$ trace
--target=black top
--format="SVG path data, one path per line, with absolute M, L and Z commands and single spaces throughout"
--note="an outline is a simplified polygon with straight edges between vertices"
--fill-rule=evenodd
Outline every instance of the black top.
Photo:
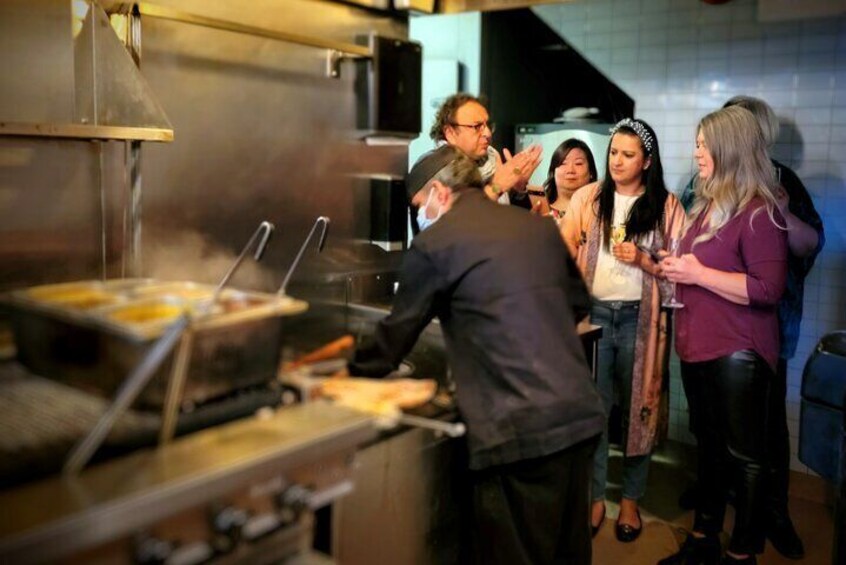
M 606 420 L 576 330 L 576 322 L 589 312 L 589 293 L 553 222 L 490 201 L 479 191 L 462 192 L 448 214 L 415 238 L 404 259 L 392 313 L 379 323 L 373 342 L 359 349 L 350 367 L 351 374 L 381 376 L 395 368 L 413 346 L 419 334 L 436 315 L 440 320 L 457 389 L 456 402 L 467 427 L 471 468 L 478 469 L 551 454 L 602 432 Z

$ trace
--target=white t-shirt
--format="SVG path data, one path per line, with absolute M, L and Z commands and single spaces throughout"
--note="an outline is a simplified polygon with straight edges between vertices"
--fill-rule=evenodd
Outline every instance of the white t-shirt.
M 610 251 L 610 245 L 606 250 L 605 242 L 601 240 L 598 256 L 592 291 L 594 298 L 604 301 L 633 301 L 640 300 L 642 296 L 642 284 L 643 272 L 640 267 L 617 260 Z M 632 206 L 641 195 L 628 196 L 615 192 L 613 221 L 612 225 L 624 225 Z

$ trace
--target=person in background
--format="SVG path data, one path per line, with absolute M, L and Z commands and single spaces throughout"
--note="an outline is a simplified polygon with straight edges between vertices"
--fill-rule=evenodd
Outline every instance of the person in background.
M 507 149 L 503 149 L 503 156 L 490 144 L 495 125 L 489 121 L 489 114 L 481 99 L 466 93 L 457 93 L 447 98 L 437 111 L 434 122 L 430 130 L 430 137 L 439 145 L 448 144 L 460 150 L 477 163 L 485 185 L 485 192 L 492 200 L 496 200 L 503 204 L 512 204 L 528 209 L 532 207 L 526 191 L 528 181 L 541 160 L 541 146 L 534 145 L 512 156 Z M 416 202 L 411 202 L 415 207 L 420 205 Z
M 592 153 L 587 145 L 583 141 L 570 137 L 558 146 L 551 157 L 547 178 L 543 185 L 549 209 L 549 214 L 559 223 L 563 218 L 572 196 L 579 188 L 597 180 L 597 173 L 596 166 Z
M 591 556 L 588 492 L 593 453 L 606 419 L 575 326 L 588 312 L 590 296 L 554 225 L 515 208 L 497 205 L 483 195 L 484 183 L 476 165 L 465 155 L 446 145 L 420 159 L 410 171 L 406 185 L 411 196 L 422 191 L 437 210 L 437 220 L 414 238 L 405 256 L 391 313 L 378 324 L 373 342 L 358 348 L 348 369 L 351 375 L 382 377 L 397 367 L 432 318 L 439 318 L 455 383 L 458 412 L 466 423 L 476 539 L 475 560 L 481 564 L 590 564 Z
M 768 411 L 779 351 L 777 305 L 785 288 L 788 246 L 784 220 L 778 210 L 776 194 L 779 190 L 760 127 L 752 114 L 743 107 L 731 106 L 705 116 L 699 124 L 695 154 L 699 170 L 695 198 L 680 247 L 680 257 L 665 257 L 660 265 L 667 279 L 675 283 L 683 307 L 676 312 L 676 349 L 681 360 L 682 377 L 697 441 L 699 490 L 693 530 L 678 553 L 658 562 L 662 565 L 713 563 L 720 561 L 721 546 L 718 535 L 722 529 L 729 485 L 735 486 L 735 520 L 730 542 L 722 563 L 754 564 L 765 543 L 762 519 L 768 463 Z
M 771 158 L 781 190 L 777 192 L 777 205 L 786 222 L 789 252 L 787 284 L 785 292 L 778 306 L 780 349 L 775 380 L 772 384 L 769 412 L 769 426 L 767 435 L 770 464 L 765 521 L 766 533 L 776 550 L 786 557 L 798 559 L 804 555 L 804 547 L 789 516 L 788 497 L 790 452 L 786 410 L 787 362 L 794 356 L 800 332 L 804 293 L 804 282 L 824 244 L 825 239 L 822 221 L 808 192 L 796 174 L 790 168 Z M 779 122 L 771 107 L 763 100 L 747 96 L 736 96 L 727 101 L 724 107 L 737 106 L 747 109 L 755 116 L 762 131 L 766 145 L 769 151 L 779 137 Z M 691 208 L 695 198 L 695 176 L 683 192 L 681 201 L 687 211 Z M 685 498 L 691 499 L 697 495 L 695 490 Z M 683 506 L 692 506 L 690 502 L 683 501 Z
M 651 257 L 667 247 L 670 239 L 678 237 L 684 221 L 684 214 L 678 201 L 665 187 L 657 137 L 651 127 L 643 121 L 626 118 L 612 129 L 604 180 L 579 189 L 572 197 L 561 227 L 563 237 L 578 263 L 592 293 L 591 323 L 602 326 L 603 332 L 599 345 L 597 383 L 607 415 L 611 411 L 616 387 L 620 392 L 624 439 L 623 496 L 615 532 L 620 541 L 633 542 L 643 529 L 637 501 L 645 494 L 650 457 L 659 424 L 659 409 L 667 358 L 666 319 L 660 308 L 662 300 L 658 280 L 659 266 Z M 592 493 L 592 525 L 595 533 L 604 521 L 606 511 L 605 496 L 608 461 L 608 434 L 606 429 L 596 452 Z

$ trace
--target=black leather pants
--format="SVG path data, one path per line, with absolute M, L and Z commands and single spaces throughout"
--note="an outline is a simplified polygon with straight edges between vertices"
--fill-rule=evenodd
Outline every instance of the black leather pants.
M 768 476 L 766 511 L 774 518 L 788 518 L 788 496 L 790 457 L 789 434 L 786 411 L 787 365 L 787 360 L 779 359 L 777 371 L 770 388 L 770 397 L 768 417 L 768 457 L 770 464 Z
M 763 512 L 766 494 L 768 409 L 770 385 L 775 377 L 769 365 L 755 352 L 744 350 L 710 361 L 695 363 L 682 363 L 682 376 L 698 444 L 698 472 L 701 489 L 700 501 L 696 509 L 694 529 L 705 534 L 718 534 L 722 529 L 726 506 L 726 498 L 729 485 L 733 485 L 736 491 L 735 520 L 729 550 L 739 554 L 762 553 L 764 545 Z

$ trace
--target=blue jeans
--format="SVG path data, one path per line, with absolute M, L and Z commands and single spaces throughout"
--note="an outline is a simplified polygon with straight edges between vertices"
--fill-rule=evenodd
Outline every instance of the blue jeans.
M 639 302 L 610 302 L 594 301 L 591 311 L 591 323 L 602 326 L 603 334 L 598 345 L 597 388 L 603 401 L 607 417 L 610 413 L 614 400 L 614 389 L 618 387 L 621 405 L 624 443 L 627 437 L 632 390 L 635 344 L 639 307 Z M 624 457 L 622 497 L 636 501 L 644 495 L 647 482 L 650 454 L 640 456 Z M 592 501 L 599 501 L 605 499 L 609 452 L 608 429 L 602 435 L 594 460 L 594 472 L 592 490 Z

